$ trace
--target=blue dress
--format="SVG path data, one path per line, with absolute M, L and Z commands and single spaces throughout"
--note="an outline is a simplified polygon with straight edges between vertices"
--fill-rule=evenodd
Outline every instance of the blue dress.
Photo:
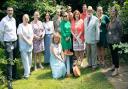
M 55 45 L 56 44 L 51 44 L 51 49 L 52 47 L 55 53 L 55 55 L 54 55 L 52 51 L 50 51 L 51 53 L 50 60 L 50 64 L 52 72 L 52 74 L 53 78 L 57 79 L 65 76 L 66 72 L 66 67 L 64 61 L 65 60 L 61 61 L 55 57 L 56 54 L 59 58 L 61 58 L 61 54 L 62 50 L 61 44 Z

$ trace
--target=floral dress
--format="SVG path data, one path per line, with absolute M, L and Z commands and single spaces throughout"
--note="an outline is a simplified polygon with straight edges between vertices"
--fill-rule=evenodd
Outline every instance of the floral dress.
M 45 34 L 45 30 L 44 29 L 41 21 L 39 21 L 36 23 L 32 22 L 31 24 L 32 24 L 33 33 L 34 33 L 33 45 L 33 49 L 34 53 L 38 53 L 43 51 L 44 49 L 44 39 L 41 39 L 41 37 L 43 37 Z M 40 37 L 40 39 L 36 39 L 36 37 L 34 36 L 36 36 Z

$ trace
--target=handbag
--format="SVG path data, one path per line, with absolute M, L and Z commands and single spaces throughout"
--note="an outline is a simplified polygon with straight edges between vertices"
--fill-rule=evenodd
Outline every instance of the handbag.
M 75 77 L 79 77 L 81 74 L 80 70 L 77 65 L 74 65 L 73 68 L 73 73 Z

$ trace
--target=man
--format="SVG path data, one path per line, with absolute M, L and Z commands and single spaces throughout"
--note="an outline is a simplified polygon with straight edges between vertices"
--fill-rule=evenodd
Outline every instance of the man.
M 2 39 L 4 43 L 5 53 L 5 54 L 7 61 L 7 75 L 8 85 L 9 89 L 12 89 L 11 81 L 13 77 L 15 80 L 16 76 L 16 65 L 17 64 L 13 63 L 13 61 L 15 58 L 16 51 L 15 53 L 16 43 L 17 38 L 16 31 L 16 21 L 14 17 L 13 19 L 13 9 L 12 7 L 8 7 L 7 10 L 7 16 L 6 16 L 1 20 L 0 25 L 0 31 L 3 35 Z
M 82 8 L 81 19 L 83 19 L 84 20 L 87 16 L 87 5 L 85 4 L 83 4 Z
M 97 53 L 96 55 L 97 51 L 97 46 L 96 45 L 99 40 L 99 31 L 98 18 L 94 16 L 93 15 L 93 10 L 91 6 L 88 6 L 88 16 L 84 21 L 85 36 L 86 41 L 85 39 L 87 51 L 88 66 L 88 67 L 92 67 L 93 71 L 97 66 L 97 62 L 96 64 L 97 57 Z

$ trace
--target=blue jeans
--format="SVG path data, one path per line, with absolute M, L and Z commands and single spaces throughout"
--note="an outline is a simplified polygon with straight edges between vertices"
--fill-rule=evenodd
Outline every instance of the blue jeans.
M 21 57 L 24 69 L 24 77 L 29 77 L 30 73 L 30 69 L 32 64 L 32 52 L 21 51 Z
M 70 74 L 70 56 L 65 56 L 66 62 L 66 66 L 67 74 Z
M 51 34 L 45 34 L 44 41 L 44 48 L 45 46 L 44 55 L 44 63 L 50 63 L 50 51 L 51 39 Z

